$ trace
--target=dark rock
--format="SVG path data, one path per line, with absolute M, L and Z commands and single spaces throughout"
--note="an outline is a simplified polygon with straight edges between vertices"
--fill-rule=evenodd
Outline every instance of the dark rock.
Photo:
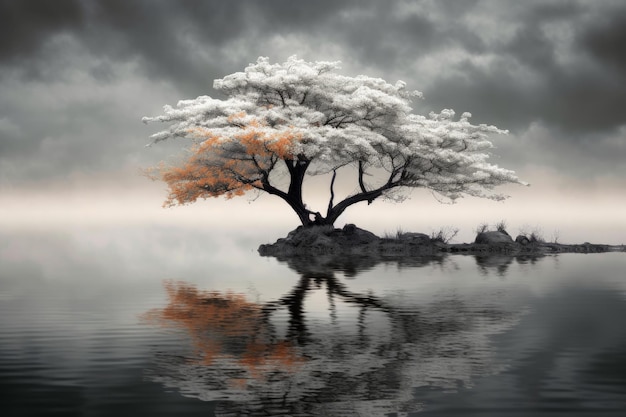
M 523 235 L 518 235 L 515 240 L 515 242 L 520 244 L 523 245 L 527 245 L 531 243 L 529 238 L 527 236 Z
M 353 224 L 348 224 L 344 225 L 343 229 L 342 229 L 345 235 L 351 235 L 358 231 L 357 230 L 358 228 Z
M 311 226 L 307 227 L 301 226 L 294 230 L 288 233 L 287 238 L 279 239 L 273 244 L 259 246 L 259 252 L 263 255 L 275 256 L 280 254 L 285 255 L 310 252 L 317 253 L 349 252 L 360 249 L 369 244 L 374 243 L 381 239 L 371 232 L 359 228 L 352 224 L 348 224 L 342 229 L 336 229 L 331 226 Z
M 409 233 L 403 233 L 399 234 L 398 239 L 403 242 L 409 242 L 413 244 L 430 244 L 431 240 L 429 236 L 423 233 L 407 232 Z
M 489 231 L 483 232 L 477 234 L 476 238 L 474 243 L 479 244 L 496 244 L 509 243 L 513 243 L 513 239 L 509 235 L 499 231 Z
M 362 244 L 367 243 L 372 243 L 381 239 L 373 233 L 363 229 L 358 228 L 353 224 L 346 224 L 341 231 L 344 232 L 338 236 L 342 237 L 350 243 Z

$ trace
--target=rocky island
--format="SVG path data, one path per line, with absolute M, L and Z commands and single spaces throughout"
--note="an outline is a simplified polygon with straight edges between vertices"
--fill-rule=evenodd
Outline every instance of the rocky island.
M 258 249 L 261 256 L 274 256 L 280 258 L 303 255 L 352 255 L 391 258 L 411 256 L 434 256 L 446 253 L 478 254 L 533 255 L 540 255 L 552 253 L 595 253 L 626 250 L 623 245 L 592 244 L 587 242 L 580 244 L 566 244 L 543 241 L 532 236 L 520 235 L 513 239 L 505 230 L 483 231 L 477 233 L 474 243 L 448 243 L 444 239 L 413 232 L 399 233 L 394 237 L 380 237 L 369 231 L 359 228 L 353 224 L 347 224 L 341 229 L 330 226 L 301 226 L 289 233 L 285 238 L 281 238 L 272 244 L 263 244 Z

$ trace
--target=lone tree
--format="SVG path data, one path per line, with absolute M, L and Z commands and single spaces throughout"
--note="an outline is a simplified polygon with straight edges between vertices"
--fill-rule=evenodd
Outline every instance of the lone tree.
M 457 121 L 454 111 L 447 109 L 426 117 L 412 113 L 410 103 L 413 97 L 422 97 L 420 92 L 407 90 L 400 80 L 394 86 L 381 79 L 364 76 L 350 77 L 338 74 L 339 62 L 308 62 L 292 57 L 282 64 L 270 64 L 268 58 L 262 57 L 242 71 L 214 81 L 214 88 L 228 98 L 216 99 L 206 96 L 180 101 L 176 107 L 165 106 L 163 116 L 142 118 L 144 122 L 160 121 L 170 123 L 168 128 L 151 136 L 153 143 L 176 137 L 192 139 L 191 151 L 186 161 L 174 166 L 160 165 L 157 176 L 168 184 L 170 191 L 165 206 L 192 203 L 199 198 L 240 196 L 251 190 L 263 191 L 281 198 L 294 210 L 303 225 L 321 224 L 330 225 L 351 205 L 365 201 L 371 203 L 381 196 L 402 200 L 402 192 L 414 188 L 426 188 L 447 199 L 454 200 L 463 194 L 500 200 L 506 197 L 492 192 L 494 187 L 506 183 L 522 183 L 513 172 L 486 162 L 493 144 L 487 139 L 489 134 L 507 132 L 492 126 L 470 124 L 470 113 L 463 113 Z M 306 175 L 330 174 L 330 196 L 325 214 L 309 209 L 303 200 L 303 183 Z M 352 166 L 357 191 L 335 202 L 335 182 L 338 168 Z M 277 186 L 280 176 L 288 177 L 288 186 Z

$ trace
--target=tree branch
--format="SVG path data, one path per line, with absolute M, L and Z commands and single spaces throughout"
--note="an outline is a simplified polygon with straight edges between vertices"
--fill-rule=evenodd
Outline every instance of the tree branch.
M 397 174 L 396 170 L 394 170 L 385 184 L 375 189 L 363 191 L 359 193 L 346 198 L 333 207 L 329 209 L 326 219 L 326 221 L 331 224 L 350 206 L 362 201 L 368 201 L 369 205 L 377 198 L 381 196 L 386 191 L 396 187 L 404 185 L 402 178 L 396 180 L 395 178 Z

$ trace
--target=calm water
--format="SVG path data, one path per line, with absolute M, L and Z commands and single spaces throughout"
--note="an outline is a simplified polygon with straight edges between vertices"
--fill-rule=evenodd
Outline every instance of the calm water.
M 429 416 L 626 415 L 626 253 L 523 258 L 455 256 L 376 263 L 366 259 L 300 259 L 288 263 L 257 256 L 256 245 L 270 239 L 249 234 L 227 237 L 181 228 L 99 228 L 0 231 L 0 393 L 2 416 L 62 415 L 67 416 L 132 415 L 218 415 Z

